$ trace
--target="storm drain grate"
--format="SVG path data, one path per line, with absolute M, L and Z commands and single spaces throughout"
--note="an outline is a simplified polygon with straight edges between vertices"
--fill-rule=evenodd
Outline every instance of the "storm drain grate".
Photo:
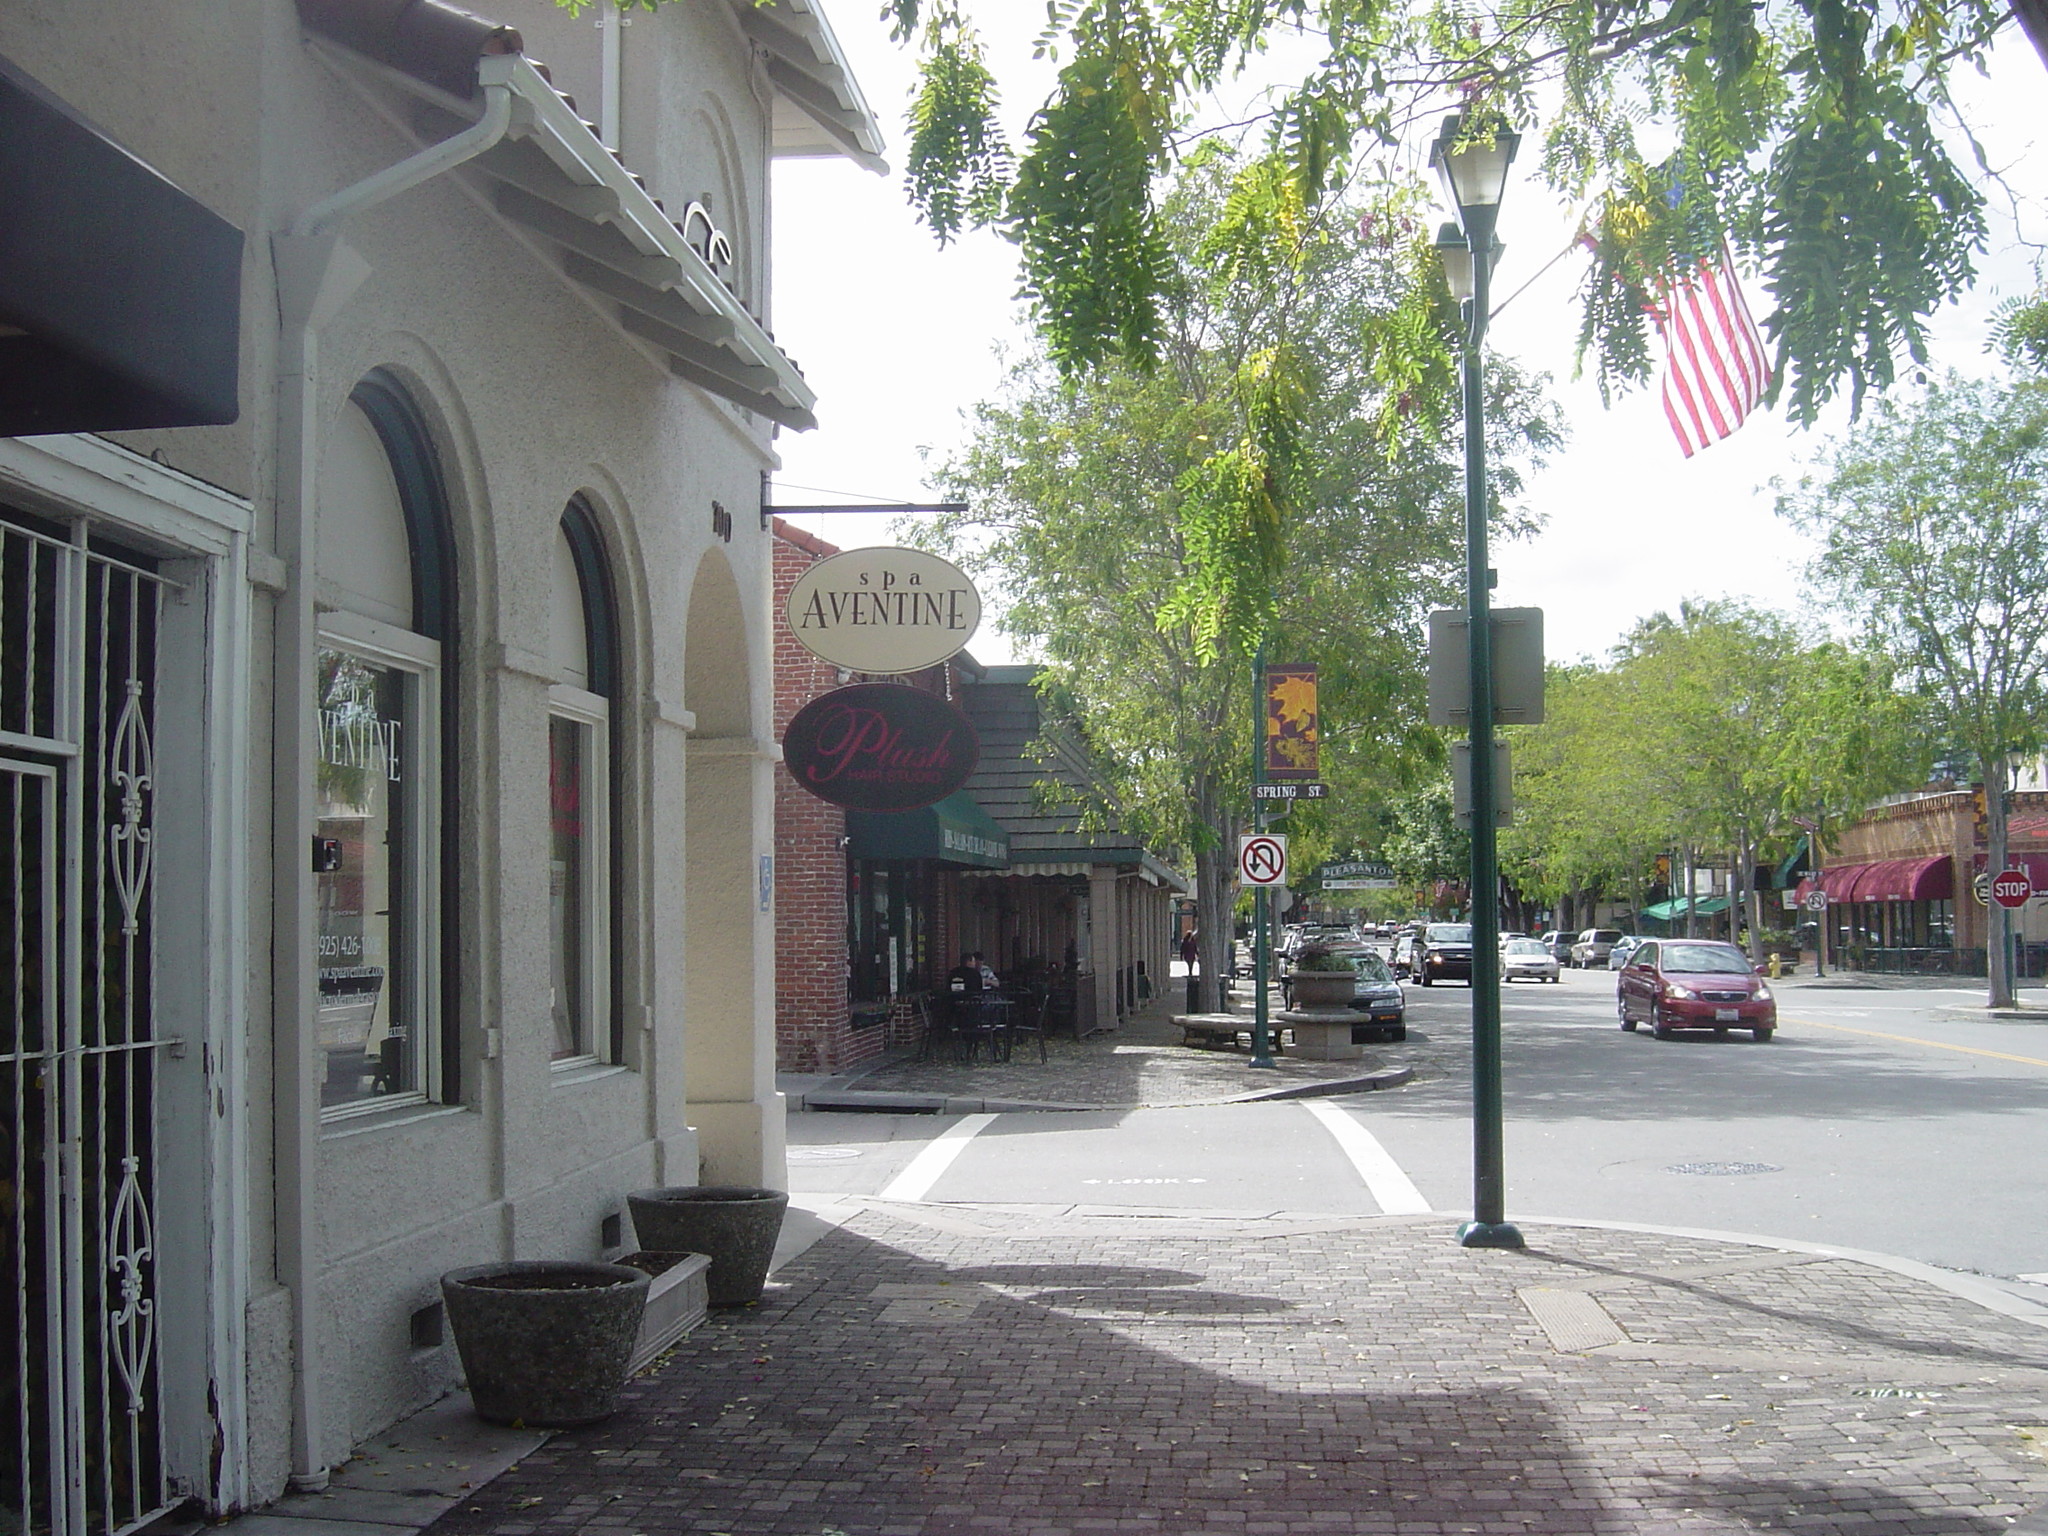
M 1686 1175 L 1721 1176 L 1750 1175 L 1783 1171 L 1780 1166 L 1757 1162 L 1734 1162 L 1703 1161 L 1681 1163 L 1668 1166 L 1664 1171 Z

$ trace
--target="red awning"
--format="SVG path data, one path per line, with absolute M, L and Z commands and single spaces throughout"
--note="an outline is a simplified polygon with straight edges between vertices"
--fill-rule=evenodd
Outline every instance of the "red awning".
M 1821 881 L 1831 904 L 1952 899 L 1954 891 L 1953 862 L 1948 855 L 1926 858 L 1898 859 L 1828 867 L 1822 872 Z

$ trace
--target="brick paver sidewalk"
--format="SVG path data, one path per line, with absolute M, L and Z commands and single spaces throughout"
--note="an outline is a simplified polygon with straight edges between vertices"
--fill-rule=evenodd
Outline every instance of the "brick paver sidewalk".
M 1538 1225 L 1526 1253 L 1459 1250 L 1444 1217 L 1217 1221 L 872 1204 L 781 1271 L 763 1305 L 715 1317 L 630 1390 L 626 1410 L 603 1427 L 562 1433 L 442 1518 L 447 1536 L 758 1536 L 927 1536 L 1112 1532 L 1430 1536 L 1485 1532 L 1639 1536 L 1786 1530 L 1860 1536 L 1988 1536 L 2047 1500 L 2048 1332 L 1881 1267 L 1793 1252 L 1631 1232 Z

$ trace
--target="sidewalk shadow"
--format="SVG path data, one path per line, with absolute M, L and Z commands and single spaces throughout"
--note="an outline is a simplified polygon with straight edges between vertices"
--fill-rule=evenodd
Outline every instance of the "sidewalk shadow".
M 1476 1381 L 1491 1361 L 1532 1368 L 1528 1342 L 1458 1343 L 1440 1311 L 1414 1322 L 1421 1339 L 1354 1353 L 1323 1301 L 1209 1291 L 1196 1272 L 1142 1264 L 1005 1263 L 956 1269 L 842 1228 L 805 1254 L 761 1307 L 715 1315 L 656 1372 L 629 1384 L 623 1411 L 608 1424 L 561 1434 L 436 1523 L 444 1536 L 712 1536 L 977 1536 L 1141 1527 L 1168 1536 L 1243 1536 L 1247 1529 L 1397 1532 L 1518 1531 L 1524 1536 L 1642 1536 L 1649 1531 L 1748 1530 L 1747 1515 L 1772 1504 L 1826 1511 L 1830 1536 L 1991 1536 L 2004 1525 L 1854 1483 L 1730 1476 L 1675 1479 L 1651 1508 L 1615 1499 L 1616 1470 L 1587 1457 L 1581 1442 L 1615 1444 L 1616 1414 L 1605 1406 L 1576 1425 L 1562 1416 L 1577 1410 L 1509 1377 Z M 1673 1405 L 1665 1399 L 1654 1423 L 1636 1420 L 1629 1470 L 1650 1481 L 1671 1467 L 1674 1438 L 1725 1469 L 1730 1448 L 1710 1423 L 1724 1405 Z M 1174 1353 L 1141 1341 L 1118 1316 L 1142 1301 L 1152 1338 L 1175 1329 Z M 1606 1377 L 1616 1404 L 1642 1388 L 1626 1370 Z M 917 1241 L 960 1246 L 959 1236 L 926 1232 Z M 984 1255 L 992 1239 L 972 1236 L 964 1246 Z

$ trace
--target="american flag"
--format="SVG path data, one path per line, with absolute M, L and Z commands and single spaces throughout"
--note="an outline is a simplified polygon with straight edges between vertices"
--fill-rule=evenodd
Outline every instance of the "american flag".
M 1770 375 L 1763 340 L 1750 314 L 1735 274 L 1731 254 L 1724 242 L 1719 257 L 1702 259 L 1690 273 L 1666 282 L 1654 312 L 1668 352 L 1662 390 L 1664 409 L 1684 456 L 1689 458 L 1702 448 L 1730 436 L 1761 400 Z

